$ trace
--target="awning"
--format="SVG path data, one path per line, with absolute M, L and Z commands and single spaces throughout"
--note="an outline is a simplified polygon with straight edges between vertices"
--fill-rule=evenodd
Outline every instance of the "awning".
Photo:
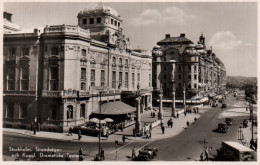
M 116 102 L 111 102 L 105 103 L 101 105 L 101 114 L 104 115 L 118 115 L 131 113 L 137 110 L 136 109 L 136 108 L 126 104 L 120 101 L 114 101 Z M 100 114 L 99 109 L 92 113 L 95 114 Z

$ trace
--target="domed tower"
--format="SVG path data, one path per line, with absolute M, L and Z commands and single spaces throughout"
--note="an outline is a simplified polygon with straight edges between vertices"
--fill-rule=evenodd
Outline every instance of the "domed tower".
M 90 30 L 91 38 L 98 40 L 102 42 L 110 43 L 111 42 L 108 36 L 114 35 L 122 32 L 122 24 L 123 20 L 122 20 L 120 15 L 112 8 L 108 6 L 103 3 L 99 3 L 88 7 L 84 10 L 78 13 L 78 24 L 81 28 Z

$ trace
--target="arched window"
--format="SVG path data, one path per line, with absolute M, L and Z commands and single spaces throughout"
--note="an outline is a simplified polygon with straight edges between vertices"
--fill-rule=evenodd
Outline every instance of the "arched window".
M 119 58 L 119 63 L 122 64 L 122 58 Z
M 68 105 L 67 108 L 67 119 L 73 119 L 73 106 L 72 105 Z
M 197 88 L 197 84 L 195 82 L 194 84 L 194 88 Z
M 191 88 L 191 84 L 189 82 L 188 87 L 189 88 Z
M 113 63 L 116 63 L 116 57 L 113 57 Z
M 125 66 L 128 67 L 129 63 L 128 64 L 128 59 L 126 59 L 125 62 Z

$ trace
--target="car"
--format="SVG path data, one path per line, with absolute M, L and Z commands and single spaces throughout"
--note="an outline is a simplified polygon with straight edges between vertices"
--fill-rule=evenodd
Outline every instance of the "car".
M 232 125 L 234 121 L 233 118 L 227 118 L 226 117 L 225 122 L 227 125 Z
M 218 126 L 217 130 L 218 132 L 227 133 L 227 130 L 228 128 L 226 123 L 219 123 Z
M 226 108 L 227 107 L 226 103 L 222 103 L 222 109 Z

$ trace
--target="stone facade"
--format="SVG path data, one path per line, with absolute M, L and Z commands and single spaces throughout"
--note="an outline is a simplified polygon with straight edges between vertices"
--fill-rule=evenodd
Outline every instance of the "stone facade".
M 223 64 L 219 58 L 218 59 L 211 49 L 206 50 L 205 38 L 202 34 L 197 45 L 193 44 L 193 42 L 185 37 L 185 34 L 182 34 L 178 37 L 171 37 L 167 34 L 165 38 L 157 43 L 160 46 L 155 46 L 153 50 L 153 86 L 158 96 L 158 93 L 162 87 L 164 97 L 171 98 L 173 90 L 176 90 L 176 99 L 182 99 L 184 86 L 186 91 L 186 98 L 189 99 L 195 97 L 200 97 L 207 96 L 211 93 L 219 93 L 219 91 L 224 82 L 226 74 L 225 68 Z
M 36 118 L 43 126 L 50 125 L 56 126 L 56 131 L 63 131 L 68 129 L 68 127 L 83 123 L 88 120 L 91 113 L 99 108 L 99 91 L 102 90 L 103 94 L 101 98 L 102 103 L 119 100 L 126 100 L 129 104 L 134 105 L 137 91 L 142 96 L 141 107 L 144 109 L 151 106 L 152 98 L 152 61 L 151 52 L 140 50 L 132 50 L 122 32 L 115 29 L 108 36 L 113 36 L 117 42 L 109 42 L 105 40 L 97 40 L 95 36 L 96 30 L 92 32 L 94 26 L 90 28 L 82 26 L 79 20 L 79 25 L 76 26 L 68 25 L 46 26 L 43 32 L 39 32 L 39 28 L 30 33 L 4 34 L 4 112 L 3 114 L 5 127 L 30 127 L 30 123 Z M 88 9 L 90 15 L 97 13 L 90 10 L 104 12 L 100 16 L 103 21 L 107 14 L 102 10 L 92 9 Z M 116 18 L 115 12 L 109 14 Z M 103 26 L 99 30 L 104 31 Z M 80 12 L 78 18 L 80 19 Z

